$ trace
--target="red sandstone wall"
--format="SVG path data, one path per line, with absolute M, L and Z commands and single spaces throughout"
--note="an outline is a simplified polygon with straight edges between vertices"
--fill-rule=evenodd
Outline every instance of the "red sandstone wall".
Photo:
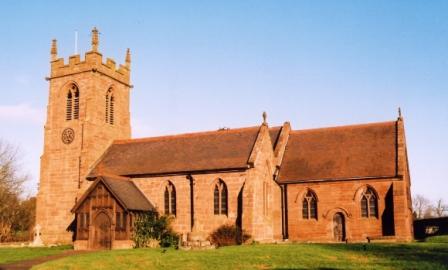
M 274 164 L 272 144 L 266 126 L 263 126 L 254 148 L 251 158 L 254 167 L 245 172 L 228 172 L 192 175 L 194 182 L 194 233 L 201 235 L 204 240 L 216 229 L 223 224 L 236 224 L 238 208 L 238 195 L 243 187 L 242 226 L 256 241 L 272 241 L 276 239 L 281 239 L 281 195 L 280 188 L 273 179 L 273 172 Z M 177 208 L 177 214 L 173 226 L 178 233 L 187 234 L 191 232 L 190 189 L 190 181 L 185 174 L 176 176 L 136 178 L 132 179 L 160 212 L 164 212 L 164 192 L 166 184 L 171 181 L 176 188 Z M 213 208 L 213 197 L 214 185 L 219 178 L 226 183 L 228 191 L 228 215 L 214 215 Z
M 248 170 L 248 175 L 244 190 L 244 200 L 243 229 L 250 233 L 253 239 L 262 242 L 268 242 L 281 239 L 281 193 L 280 188 L 277 183 L 273 180 L 273 171 L 275 167 L 274 153 L 272 148 L 272 144 L 269 136 L 267 126 L 262 126 L 260 132 L 259 136 L 253 150 L 251 157 L 254 162 L 254 167 Z
M 238 194 L 246 178 L 246 172 L 228 172 L 226 173 L 220 173 L 193 175 L 194 183 L 194 208 L 195 230 L 201 234 L 204 240 L 208 237 L 210 233 L 223 224 L 235 224 L 237 216 L 237 202 Z M 175 187 L 176 191 L 177 208 L 176 215 L 173 225 L 174 230 L 179 233 L 185 235 L 191 232 L 190 189 L 190 181 L 185 174 L 175 176 L 139 178 L 134 178 L 133 180 L 149 200 L 157 208 L 160 213 L 164 213 L 164 192 L 166 184 L 171 181 Z M 222 179 L 226 184 L 228 191 L 228 215 L 214 215 L 213 195 L 214 185 L 218 179 Z
M 410 188 L 411 184 L 410 179 L 410 175 L 407 152 L 404 124 L 404 119 L 400 116 L 397 122 L 397 149 L 398 155 L 397 159 L 398 173 L 402 178 L 404 180 L 394 186 L 394 202 L 397 206 L 394 215 L 396 222 L 397 239 L 405 241 L 409 241 L 413 239 L 413 226 L 412 203 Z
M 365 241 L 367 237 L 383 237 L 382 218 L 385 208 L 385 196 L 392 184 L 394 184 L 394 192 L 397 192 L 395 187 L 400 185 L 403 181 L 377 180 L 361 180 L 359 181 L 342 181 L 336 182 L 314 183 L 292 184 L 288 185 L 288 223 L 289 239 L 300 241 L 333 241 L 333 225 L 332 220 L 335 213 L 340 211 L 344 214 L 346 222 L 346 236 L 349 241 Z M 369 218 L 361 217 L 360 197 L 362 188 L 367 185 L 371 186 L 376 192 L 378 196 L 378 218 Z M 318 219 L 307 220 L 302 218 L 302 199 L 308 188 L 313 190 L 318 198 Z M 395 212 L 403 211 L 400 205 L 394 205 Z M 394 197 L 398 199 L 399 194 L 394 193 Z M 396 226 L 402 226 L 396 222 Z

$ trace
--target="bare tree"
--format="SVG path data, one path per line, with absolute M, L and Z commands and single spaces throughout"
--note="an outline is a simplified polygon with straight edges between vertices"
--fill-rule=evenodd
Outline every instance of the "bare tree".
M 413 207 L 416 218 L 419 219 L 423 218 L 425 213 L 430 206 L 430 201 L 425 197 L 423 195 L 417 194 L 412 200 Z
M 443 200 L 441 199 L 440 199 L 436 201 L 436 204 L 434 208 L 434 211 L 437 216 L 437 217 L 441 217 L 445 214 L 444 213 L 448 211 L 448 205 L 444 204 Z
M 5 141 L 0 140 L 0 242 L 10 240 L 12 227 L 18 216 L 20 211 L 20 196 L 23 191 L 23 183 L 28 179 L 27 175 L 21 173 L 18 154 L 18 149 L 10 144 L 3 142 Z

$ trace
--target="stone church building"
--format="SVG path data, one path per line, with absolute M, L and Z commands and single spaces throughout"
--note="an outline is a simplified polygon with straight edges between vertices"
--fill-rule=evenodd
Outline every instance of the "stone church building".
M 46 244 L 74 243 L 76 249 L 127 248 L 132 247 L 133 222 L 137 213 L 153 211 L 174 216 L 173 229 L 181 235 L 184 242 L 206 240 L 210 233 L 223 224 L 234 224 L 249 233 L 254 240 L 262 242 L 289 241 L 315 242 L 364 241 L 368 239 L 386 239 L 405 241 L 412 240 L 412 216 L 409 172 L 403 119 L 400 114 L 397 120 L 384 122 L 294 131 L 289 122 L 272 127 L 267 124 L 265 114 L 263 123 L 256 126 L 167 136 L 132 139 L 129 108 L 131 55 L 128 49 L 123 66 L 108 57 L 105 62 L 99 50 L 98 30 L 92 29 L 92 48 L 81 61 L 80 55 L 69 56 L 68 63 L 57 56 L 56 40 L 52 41 L 48 107 L 38 195 L 36 224 L 41 226 L 41 237 Z

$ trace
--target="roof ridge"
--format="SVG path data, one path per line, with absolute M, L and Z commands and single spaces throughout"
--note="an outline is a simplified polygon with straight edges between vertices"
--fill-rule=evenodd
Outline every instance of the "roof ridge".
M 261 127 L 259 126 L 253 126 L 249 127 L 244 127 L 231 129 L 215 130 L 204 131 L 194 132 L 175 134 L 158 136 L 150 137 L 135 138 L 129 139 L 114 140 L 112 144 L 119 144 L 134 143 L 150 141 L 164 139 L 171 139 L 180 138 L 191 137 L 199 135 L 200 136 L 212 134 L 217 133 L 232 133 L 247 130 L 253 129 L 257 129 L 257 130 Z
M 313 128 L 297 130 L 291 130 L 291 133 L 296 134 L 309 132 L 318 131 L 339 129 L 350 128 L 365 127 L 374 126 L 378 126 L 388 124 L 395 124 L 396 122 L 395 120 L 393 121 L 373 122 L 369 123 L 353 124 L 348 125 L 344 125 L 328 127 Z
M 131 181 L 129 177 L 128 177 L 114 174 L 110 173 L 104 172 L 99 174 L 95 177 L 103 177 L 115 180 L 124 180 Z

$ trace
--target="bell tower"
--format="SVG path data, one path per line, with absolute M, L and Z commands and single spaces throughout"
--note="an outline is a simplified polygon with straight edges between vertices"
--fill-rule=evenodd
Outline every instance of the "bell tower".
M 44 149 L 41 160 L 39 188 L 37 197 L 36 224 L 41 225 L 41 237 L 44 244 L 71 243 L 72 239 L 72 232 L 68 231 L 74 218 L 70 211 L 76 201 L 88 187 L 90 183 L 85 180 L 90 167 L 104 152 L 114 139 L 129 139 L 131 135 L 129 106 L 130 82 L 130 66 L 131 58 L 129 48 L 126 53 L 125 64 L 117 66 L 113 59 L 107 58 L 105 64 L 99 49 L 99 32 L 95 27 L 92 31 L 91 50 L 85 54 L 85 58 L 81 62 L 80 55 L 73 55 L 69 57 L 68 63 L 64 63 L 64 59 L 57 56 L 57 45 L 56 40 L 52 40 L 51 51 L 51 68 L 50 75 L 47 79 L 49 83 L 49 99 L 47 109 L 47 118 L 44 130 Z

